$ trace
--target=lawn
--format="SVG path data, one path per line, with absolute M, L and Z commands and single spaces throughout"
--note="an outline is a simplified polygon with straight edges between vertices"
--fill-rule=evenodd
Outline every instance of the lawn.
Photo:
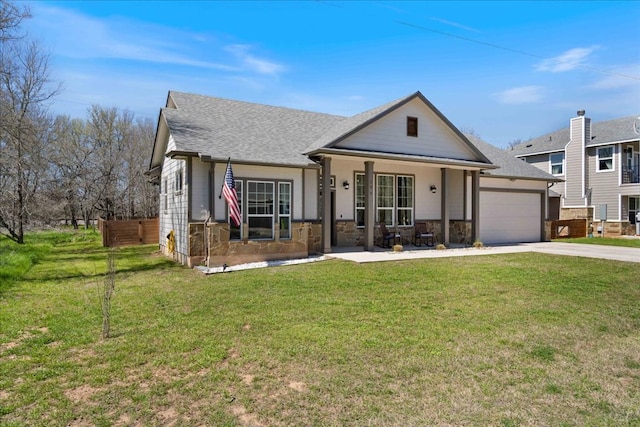
M 640 238 L 603 238 L 599 237 L 589 238 L 583 237 L 585 238 L 556 239 L 557 242 L 571 243 L 590 244 L 612 246 L 631 247 L 640 248 Z
M 361 265 L 335 260 L 206 276 L 168 261 L 152 245 L 116 250 L 116 287 L 112 303 L 111 338 L 102 339 L 99 289 L 105 277 L 108 250 L 100 247 L 94 234 L 30 234 L 26 250 L 1 239 L 0 245 L 0 425 L 84 426 L 167 425 L 183 426 L 398 425 L 559 425 L 640 425 L 640 264 L 530 253 L 366 264 Z M 17 267 L 17 259 L 28 259 Z

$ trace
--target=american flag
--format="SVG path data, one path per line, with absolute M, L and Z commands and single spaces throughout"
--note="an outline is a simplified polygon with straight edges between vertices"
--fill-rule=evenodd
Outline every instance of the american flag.
M 225 177 L 222 191 L 225 198 L 228 204 L 230 217 L 236 226 L 240 226 L 241 222 L 241 216 L 238 198 L 235 187 L 235 183 L 230 160 L 229 158 L 225 174 Z

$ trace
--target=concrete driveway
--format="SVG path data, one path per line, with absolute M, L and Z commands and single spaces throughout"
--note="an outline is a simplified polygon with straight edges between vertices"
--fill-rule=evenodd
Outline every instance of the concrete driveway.
M 556 242 L 542 242 L 507 245 L 488 246 L 481 248 L 454 248 L 443 250 L 436 250 L 432 248 L 418 248 L 411 246 L 406 247 L 402 252 L 396 252 L 376 248 L 376 251 L 370 252 L 365 251 L 361 248 L 336 248 L 335 252 L 325 255 L 329 257 L 343 259 L 359 263 L 429 258 L 443 258 L 461 256 L 475 256 L 495 254 L 530 252 L 538 252 L 557 255 L 574 256 L 640 263 L 640 249 L 624 247 Z

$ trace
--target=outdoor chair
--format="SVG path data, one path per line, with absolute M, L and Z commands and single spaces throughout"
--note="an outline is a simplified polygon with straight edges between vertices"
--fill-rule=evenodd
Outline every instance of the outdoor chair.
M 384 223 L 380 223 L 380 227 L 382 242 L 382 247 L 391 247 L 391 241 L 392 239 L 395 245 L 397 241 L 401 241 L 401 237 L 400 233 L 393 231 L 389 231 Z
M 427 230 L 426 223 L 415 223 L 415 229 L 414 246 L 421 246 L 423 242 L 428 246 L 434 246 L 434 236 L 433 232 Z

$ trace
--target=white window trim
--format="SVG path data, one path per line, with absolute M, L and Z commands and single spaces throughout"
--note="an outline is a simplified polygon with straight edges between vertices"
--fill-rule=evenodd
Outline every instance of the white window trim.
M 356 172 L 354 178 L 355 191 L 354 192 L 354 219 L 356 223 L 356 227 L 359 228 L 364 228 L 364 225 L 359 225 L 357 224 L 358 218 L 358 211 L 360 210 L 364 212 L 365 212 L 366 206 L 358 207 L 357 203 L 358 195 L 358 184 L 357 186 L 358 180 L 358 176 L 362 176 L 363 185 L 364 183 L 365 174 L 363 173 Z M 365 199 L 366 201 L 366 196 Z
M 235 178 L 236 187 L 241 187 L 241 191 L 239 195 L 239 201 L 241 213 L 242 223 L 240 227 L 240 235 L 244 237 L 244 228 L 245 222 L 249 228 L 249 218 L 254 217 L 271 218 L 271 238 L 251 238 L 248 240 L 291 240 L 293 237 L 292 223 L 293 225 L 293 181 L 287 180 L 261 179 L 257 179 Z M 249 214 L 248 208 L 245 210 L 245 201 L 248 196 L 250 182 L 257 183 L 267 183 L 273 185 L 273 214 Z M 287 185 L 289 188 L 289 214 L 280 214 L 280 185 Z M 284 237 L 276 236 L 275 228 L 275 224 L 279 222 L 281 218 L 288 218 L 289 226 L 289 237 Z M 231 219 L 227 208 L 227 222 L 230 223 Z M 231 239 L 234 241 L 242 240 L 240 239 Z
M 392 211 L 392 222 L 391 227 L 413 227 L 415 224 L 415 197 L 416 179 L 414 175 L 386 173 L 376 173 L 374 176 L 375 185 L 373 199 L 374 197 L 375 223 L 379 223 L 378 213 L 379 209 L 390 210 Z M 377 201 L 378 185 L 378 176 L 388 176 L 393 177 L 393 206 L 389 207 L 379 208 Z M 399 208 L 397 204 L 398 186 L 398 177 L 408 177 L 412 179 L 412 204 L 411 208 Z M 354 192 L 354 197 L 353 201 L 354 205 L 354 220 L 357 228 L 364 228 L 364 225 L 357 225 L 358 213 L 359 210 L 365 211 L 365 207 L 357 207 L 357 177 L 362 176 L 364 181 L 364 173 L 360 172 L 356 172 L 354 178 L 356 188 Z M 407 210 L 411 210 L 412 223 L 407 225 L 401 225 L 397 223 L 398 219 L 398 209 Z
M 391 224 L 385 224 L 393 227 L 396 223 L 396 198 L 397 188 L 396 175 L 392 174 L 380 173 L 381 174 L 376 174 L 375 179 L 376 184 L 375 187 L 376 192 L 375 199 L 376 203 L 375 210 L 375 222 L 380 223 L 379 213 L 382 210 L 391 212 Z M 392 187 L 393 192 L 391 196 L 391 206 L 387 206 L 381 207 L 378 204 L 378 193 L 379 183 L 378 179 L 381 177 L 390 177 L 392 180 Z
M 565 156 L 564 152 L 561 152 L 557 153 L 550 153 L 549 156 L 549 173 L 555 176 L 562 176 L 564 175 L 565 167 Z M 561 170 L 562 172 L 558 174 L 553 173 L 553 166 L 556 165 L 561 165 Z M 560 162 L 553 162 L 552 159 L 553 156 L 559 156 L 557 155 L 562 155 L 562 161 Z
M 163 190 L 162 196 L 163 198 L 163 213 L 166 214 L 168 213 L 168 178 L 165 176 L 163 180 L 162 190 Z
M 251 180 L 247 180 L 246 197 L 248 197 L 250 190 L 250 183 L 263 183 L 272 184 L 272 199 L 273 207 L 272 205 L 273 213 L 271 214 L 251 214 L 249 210 L 249 206 L 247 206 L 246 215 L 246 219 L 250 233 L 251 228 L 249 224 L 250 222 L 250 218 L 271 218 L 271 238 L 254 238 L 249 240 L 275 240 L 275 226 L 277 206 L 278 202 L 276 198 L 277 194 L 276 187 L 278 182 L 271 180 L 261 180 L 253 179 Z
M 399 224 L 395 224 L 399 227 L 413 227 L 415 223 L 415 177 L 412 175 L 405 175 L 399 174 L 395 176 L 395 189 L 396 193 L 395 198 L 396 198 L 395 217 L 397 223 L 399 216 L 398 211 L 402 210 L 407 211 L 411 211 L 411 223 L 403 225 Z M 401 207 L 397 206 L 398 192 L 399 187 L 398 182 L 398 178 L 411 178 L 411 190 L 412 192 L 411 197 L 412 205 L 410 208 L 406 207 Z
M 596 147 L 596 172 L 600 173 L 615 172 L 615 146 L 611 145 Z M 612 165 L 611 169 L 600 169 L 600 150 L 606 149 L 611 148 L 612 153 L 610 157 L 604 157 L 601 159 L 607 159 L 611 158 L 611 165 Z
M 287 218 L 289 225 L 288 231 L 290 235 L 286 237 L 278 236 L 279 240 L 290 240 L 292 237 L 292 231 L 291 227 L 292 223 L 292 183 L 288 181 L 281 181 L 277 183 L 277 197 L 278 203 L 277 216 L 277 220 L 279 224 L 282 218 Z M 288 187 L 288 193 L 289 197 L 288 201 L 289 211 L 288 213 L 284 214 L 280 212 L 280 186 L 287 185 Z M 283 232 L 280 228 L 279 233 Z
M 178 169 L 174 174 L 174 195 L 181 195 L 184 185 L 183 168 L 178 168 Z

